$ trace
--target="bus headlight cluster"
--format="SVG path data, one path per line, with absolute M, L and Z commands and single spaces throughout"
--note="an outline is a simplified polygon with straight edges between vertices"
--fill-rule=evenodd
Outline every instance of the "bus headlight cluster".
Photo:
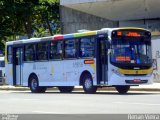
M 113 69 L 112 68 L 112 72 L 120 76 L 125 76 L 119 72 L 117 68 L 117 70 Z

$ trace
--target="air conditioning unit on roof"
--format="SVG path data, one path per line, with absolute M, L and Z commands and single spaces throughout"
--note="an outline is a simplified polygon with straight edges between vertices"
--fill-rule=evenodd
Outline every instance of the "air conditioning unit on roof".
M 77 30 L 78 32 L 79 33 L 91 31 L 89 30 L 83 29 L 81 30 Z

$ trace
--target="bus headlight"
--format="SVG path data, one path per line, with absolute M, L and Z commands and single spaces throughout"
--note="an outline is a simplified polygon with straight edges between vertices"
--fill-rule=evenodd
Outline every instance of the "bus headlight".
M 117 68 L 117 70 L 113 69 L 112 68 L 112 72 L 118 75 L 119 76 L 125 76 L 119 72 Z

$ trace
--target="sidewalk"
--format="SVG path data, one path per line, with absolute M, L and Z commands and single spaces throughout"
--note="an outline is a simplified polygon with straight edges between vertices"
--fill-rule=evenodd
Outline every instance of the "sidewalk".
M 142 85 L 130 87 L 132 88 L 129 90 L 138 91 L 159 91 L 160 93 L 160 83 L 154 83 L 150 85 Z
M 132 91 L 159 91 L 160 93 L 160 83 L 154 83 L 151 85 L 147 85 L 133 86 L 129 89 Z M 22 91 L 31 90 L 27 87 L 18 87 L 6 85 L 0 85 L 0 90 L 9 90 Z M 99 88 L 98 91 L 108 91 L 115 90 L 115 88 L 113 87 L 102 87 L 104 88 Z M 83 90 L 81 86 L 76 86 L 74 90 L 75 91 L 82 91 Z M 55 88 L 49 88 L 49 90 L 58 90 L 58 89 L 54 87 Z

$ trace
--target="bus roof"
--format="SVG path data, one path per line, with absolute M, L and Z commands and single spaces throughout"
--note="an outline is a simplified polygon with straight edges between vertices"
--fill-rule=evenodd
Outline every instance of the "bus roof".
M 42 41 L 53 40 L 69 39 L 81 37 L 87 36 L 91 36 L 101 34 L 106 34 L 104 33 L 110 34 L 111 31 L 115 30 L 130 29 L 140 30 L 144 30 L 149 31 L 143 28 L 131 27 L 120 27 L 118 28 L 102 28 L 101 30 L 89 31 L 77 33 L 66 34 L 62 35 L 63 34 L 46 37 L 36 38 L 25 39 L 21 40 L 13 41 L 6 42 L 6 45 L 13 45 L 20 44 L 29 43 Z
M 42 41 L 51 40 L 58 40 L 65 39 L 74 38 L 87 36 L 91 36 L 104 33 L 105 32 L 106 34 L 106 31 L 104 30 L 101 30 L 97 31 L 90 31 L 78 33 L 64 34 L 63 36 L 62 34 L 58 35 L 51 36 L 47 37 L 37 38 L 25 39 L 21 40 L 13 41 L 6 42 L 7 45 L 13 45 L 18 44 L 29 43 Z
M 110 40 L 111 40 L 111 37 L 112 31 L 117 30 L 142 30 L 150 32 L 149 30 L 143 28 L 133 27 L 120 27 L 116 28 L 103 28 L 100 30 L 104 30 L 108 31 L 108 35 Z
M 150 31 L 148 30 L 143 28 L 135 27 L 119 27 L 117 28 L 103 28 L 100 30 L 109 30 L 107 31 L 120 30 L 130 29 L 137 30 L 141 30 Z

